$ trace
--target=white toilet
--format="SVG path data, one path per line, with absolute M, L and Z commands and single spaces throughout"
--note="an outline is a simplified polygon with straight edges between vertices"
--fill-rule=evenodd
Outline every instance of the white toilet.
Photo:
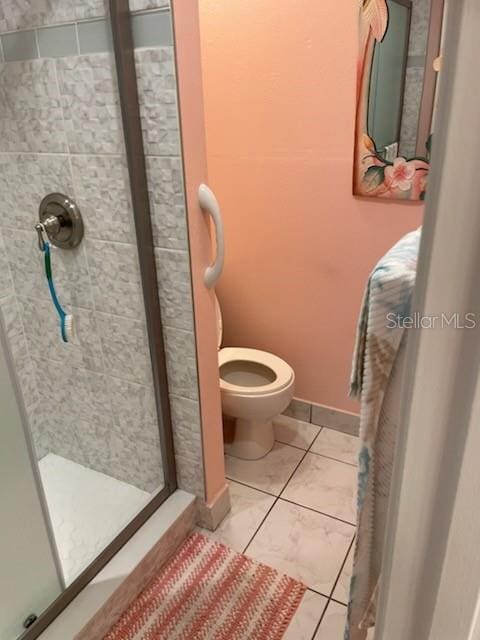
M 274 440 L 273 419 L 284 411 L 293 397 L 295 377 L 293 369 L 282 359 L 268 352 L 247 348 L 233 347 L 221 348 L 223 330 L 221 310 L 217 299 L 215 298 L 216 308 L 220 382 L 222 409 L 224 415 L 235 419 L 235 433 L 232 443 L 225 443 L 225 452 L 238 458 L 254 460 L 263 457 L 273 448 Z

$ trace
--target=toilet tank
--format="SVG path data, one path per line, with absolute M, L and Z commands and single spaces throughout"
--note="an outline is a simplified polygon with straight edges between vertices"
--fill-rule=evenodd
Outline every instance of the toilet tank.
M 223 333 L 223 321 L 221 309 L 217 296 L 214 293 L 215 309 L 216 316 L 217 340 L 217 347 L 219 351 L 222 345 Z

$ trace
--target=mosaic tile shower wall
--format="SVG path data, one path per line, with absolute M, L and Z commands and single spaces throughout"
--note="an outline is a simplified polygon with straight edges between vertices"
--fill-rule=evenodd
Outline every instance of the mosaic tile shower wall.
M 400 155 L 411 158 L 416 156 L 416 145 L 425 69 L 425 61 L 427 49 L 429 24 L 431 4 L 431 0 L 414 0 L 412 4 L 412 12 L 409 45 L 405 83 L 405 89 L 399 149 Z
M 52 452 L 150 491 L 163 483 L 158 432 L 136 242 L 111 41 L 104 0 L 31 0 L 27 3 L 10 0 L 0 4 L 0 261 L 4 275 L 0 288 L 0 306 L 38 458 Z M 193 314 L 170 11 L 166 0 L 131 0 L 131 10 L 149 12 L 136 14 L 133 21 L 140 100 L 154 234 L 179 486 L 203 498 L 203 475 Z M 64 345 L 59 339 L 57 321 L 49 297 L 34 228 L 41 199 L 54 190 L 73 196 L 84 216 L 85 237 L 79 249 L 68 252 L 54 250 L 53 266 L 61 302 L 75 317 L 78 334 L 75 344 Z

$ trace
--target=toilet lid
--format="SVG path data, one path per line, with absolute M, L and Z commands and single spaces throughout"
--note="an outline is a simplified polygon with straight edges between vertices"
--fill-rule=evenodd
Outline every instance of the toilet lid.
M 295 376 L 293 369 L 282 359 L 270 353 L 256 349 L 233 347 L 228 347 L 219 350 L 220 385 L 222 392 L 229 392 L 244 396 L 261 395 L 266 395 L 270 393 L 277 392 L 294 382 Z M 263 382 L 257 386 L 253 385 L 244 386 L 235 382 L 235 369 L 234 362 L 257 364 L 273 372 L 275 378 L 270 382 Z M 228 379 L 222 378 L 222 368 L 232 362 L 229 373 Z
M 223 335 L 223 321 L 222 314 L 219 302 L 215 293 L 214 295 L 215 309 L 216 317 L 217 339 L 217 347 L 219 351 L 222 343 Z

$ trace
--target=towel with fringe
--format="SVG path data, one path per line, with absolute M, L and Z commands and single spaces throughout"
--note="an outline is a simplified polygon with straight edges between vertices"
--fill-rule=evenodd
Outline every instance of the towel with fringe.
M 368 628 L 375 624 L 376 597 L 381 569 L 382 543 L 385 529 L 394 449 L 400 409 L 399 403 L 404 354 L 404 319 L 410 315 L 412 294 L 415 283 L 421 228 L 404 236 L 378 263 L 370 275 L 363 300 L 358 324 L 349 395 L 360 399 L 360 440 L 357 509 L 358 528 L 350 593 L 345 640 L 365 640 Z

